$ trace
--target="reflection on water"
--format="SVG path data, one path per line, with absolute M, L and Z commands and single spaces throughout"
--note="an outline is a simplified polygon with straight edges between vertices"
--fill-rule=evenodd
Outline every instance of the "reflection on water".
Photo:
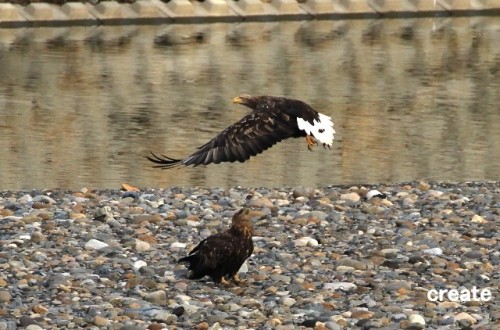
M 117 188 L 124 182 L 143 187 L 184 186 L 279 186 L 345 184 L 405 181 L 420 179 L 447 180 L 500 180 L 500 21 L 495 18 L 425 19 L 328 21 L 264 23 L 17 29 L 0 29 L 0 189 L 63 188 Z M 152 169 L 144 157 L 150 150 L 174 157 L 184 157 L 225 127 L 245 114 L 247 109 L 230 103 L 231 98 L 242 93 L 283 95 L 301 99 L 334 118 L 338 134 L 332 150 L 316 149 L 309 153 L 303 139 L 286 140 L 244 164 L 226 164 L 167 170 Z

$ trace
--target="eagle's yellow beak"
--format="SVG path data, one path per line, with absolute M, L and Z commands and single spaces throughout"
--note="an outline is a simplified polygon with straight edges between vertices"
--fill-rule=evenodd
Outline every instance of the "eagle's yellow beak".
M 232 102 L 234 103 L 238 103 L 238 104 L 242 103 L 243 99 L 239 96 L 238 96 L 234 98 L 233 98 Z

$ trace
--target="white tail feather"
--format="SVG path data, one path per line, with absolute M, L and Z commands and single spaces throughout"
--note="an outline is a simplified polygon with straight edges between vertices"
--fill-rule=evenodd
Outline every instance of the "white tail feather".
M 307 121 L 301 118 L 297 118 L 297 122 L 299 129 L 304 131 L 309 135 L 314 136 L 319 142 L 328 146 L 332 146 L 335 132 L 333 128 L 334 125 L 330 117 L 323 114 L 319 113 L 319 120 L 315 120 L 313 126 Z

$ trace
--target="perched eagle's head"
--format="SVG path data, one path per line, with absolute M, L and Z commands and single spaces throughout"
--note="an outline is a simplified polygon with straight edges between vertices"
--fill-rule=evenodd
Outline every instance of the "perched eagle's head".
M 240 104 L 248 107 L 252 109 L 255 107 L 257 102 L 256 102 L 255 98 L 247 94 L 243 94 L 241 95 L 236 97 L 232 99 L 233 103 L 235 103 Z
M 231 226 L 231 229 L 244 235 L 245 236 L 250 236 L 250 238 L 253 234 L 253 229 L 251 221 L 250 210 L 251 209 L 246 208 L 242 208 L 233 215 Z

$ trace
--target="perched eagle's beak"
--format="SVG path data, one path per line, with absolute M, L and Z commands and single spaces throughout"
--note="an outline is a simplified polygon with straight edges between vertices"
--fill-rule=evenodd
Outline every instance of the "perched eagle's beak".
M 240 96 L 236 96 L 238 97 L 233 98 L 232 102 L 235 103 L 241 104 L 243 101 L 243 100 Z

